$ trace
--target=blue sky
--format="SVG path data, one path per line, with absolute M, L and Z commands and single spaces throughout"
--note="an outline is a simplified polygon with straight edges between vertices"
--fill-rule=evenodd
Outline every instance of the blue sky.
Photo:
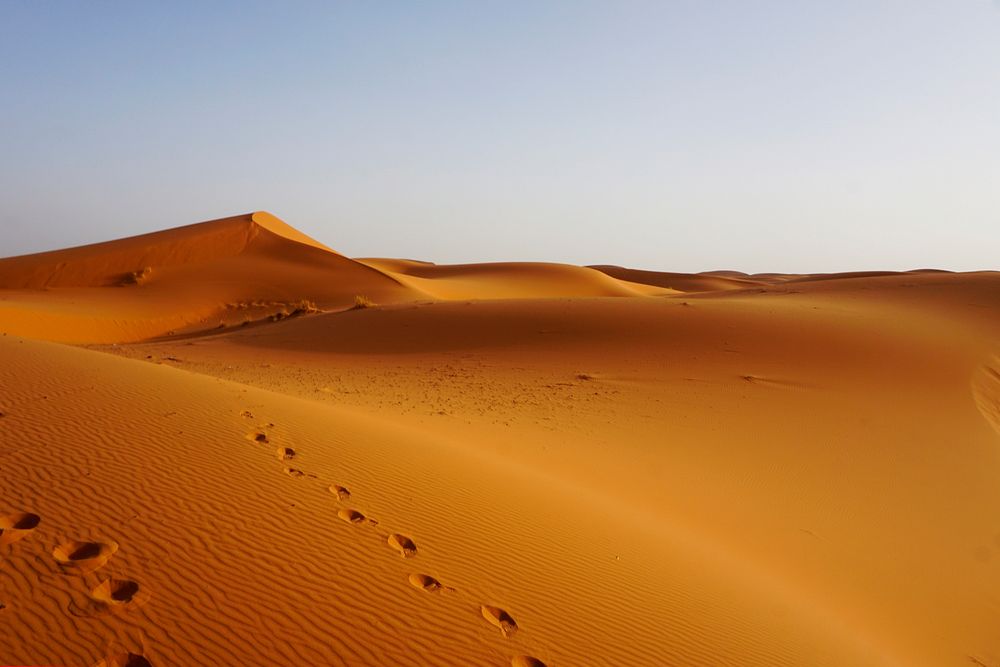
M 532 260 L 619 264 L 661 270 L 825 271 L 876 268 L 1000 269 L 1000 6 L 991 0 L 849 0 L 598 2 L 249 3 L 0 2 L 0 256 L 105 240 L 263 208 L 349 256 L 406 256 L 438 262 Z

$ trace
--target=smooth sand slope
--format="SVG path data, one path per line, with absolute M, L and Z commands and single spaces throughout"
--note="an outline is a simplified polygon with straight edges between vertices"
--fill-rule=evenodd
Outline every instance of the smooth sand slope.
M 376 307 L 345 310 L 357 289 L 345 280 L 319 313 L 142 342 L 135 323 L 102 316 L 103 303 L 133 313 L 132 294 L 148 286 L 33 287 L 23 282 L 0 295 L 0 462 L 5 482 L 0 489 L 0 664 L 122 664 L 130 651 L 156 665 L 425 665 L 998 665 L 1000 654 L 1000 275 L 923 272 L 823 276 L 655 275 L 552 265 L 438 266 L 403 260 L 348 260 L 283 227 L 281 247 L 316 252 L 343 277 L 391 286 Z M 82 290 L 95 313 L 79 325 L 97 349 L 79 349 L 23 337 L 68 340 L 67 331 L 29 331 L 25 314 L 51 298 L 61 323 L 73 322 L 63 290 Z M 293 284 L 288 264 L 264 259 L 256 276 L 273 289 Z M 75 262 L 111 276 L 122 266 L 75 248 Z M 212 276 L 259 256 L 238 253 L 239 260 L 197 260 Z M 0 260 L 5 281 L 30 274 L 31 261 Z M 162 269 L 162 291 L 195 275 Z M 195 226 L 161 233 L 172 240 Z

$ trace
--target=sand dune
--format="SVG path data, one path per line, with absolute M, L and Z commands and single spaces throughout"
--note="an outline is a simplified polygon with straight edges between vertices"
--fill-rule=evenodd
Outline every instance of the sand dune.
M 368 258 L 360 261 L 398 279 L 402 283 L 441 299 L 451 300 L 615 296 L 668 295 L 674 290 L 650 288 L 663 286 L 647 284 L 618 276 L 612 277 L 591 268 L 549 263 L 492 263 L 486 264 L 438 265 L 410 260 Z
M 664 294 L 666 290 L 620 281 L 588 268 L 554 264 L 501 264 L 440 267 L 396 260 L 353 260 L 340 255 L 263 211 L 97 244 L 0 260 L 0 321 L 8 332 L 67 343 L 107 343 L 143 340 L 162 336 L 199 333 L 265 322 L 310 312 L 348 309 L 359 303 L 391 304 L 430 300 L 592 296 L 635 296 L 641 294 Z
M 681 292 L 706 292 L 745 289 L 775 284 L 826 281 L 837 281 L 853 279 L 911 275 L 916 274 L 947 274 L 952 272 L 933 269 L 919 269 L 905 272 L 891 271 L 863 271 L 815 274 L 808 275 L 769 273 L 748 274 L 736 271 L 712 271 L 693 274 L 639 270 L 609 265 L 596 265 L 591 267 L 618 279 L 653 286 L 665 287 Z
M 423 297 L 388 275 L 337 254 L 266 213 L 258 212 L 90 246 L 0 260 L 0 313 L 7 331 L 52 340 L 77 343 L 137 340 L 170 334 L 203 331 L 284 317 L 300 311 L 318 309 L 342 309 L 352 306 L 359 295 L 377 301 L 404 301 Z
M 142 284 L 153 278 L 152 273 L 145 274 L 146 270 L 207 263 L 252 252 L 259 248 L 274 247 L 273 240 L 278 239 L 331 253 L 330 249 L 295 230 L 268 213 L 257 212 L 108 242 L 5 259 L 0 266 L 0 285 L 5 289 L 40 289 L 50 287 L 94 287 Z
M 744 274 L 731 276 L 706 273 L 692 274 L 638 270 L 608 265 L 597 265 L 590 267 L 618 279 L 654 286 L 663 287 L 681 292 L 699 292 L 741 289 L 767 284 L 767 282 L 755 280 L 751 277 Z
M 271 218 L 255 214 L 94 246 L 0 261 L 0 574 L 0 664 L 289 665 L 1000 665 L 1000 569 L 1000 274 L 925 271 L 805 276 L 669 273 L 542 264 L 436 266 L 411 260 L 348 260 Z M 193 313 L 226 313 L 226 302 L 289 302 L 303 290 L 321 312 L 271 319 L 262 308 L 254 326 L 207 328 Z M 370 295 L 376 305 L 351 310 L 355 294 Z M 153 267 L 137 284 L 115 277 Z M 91 350 L 42 341 L 89 342 Z

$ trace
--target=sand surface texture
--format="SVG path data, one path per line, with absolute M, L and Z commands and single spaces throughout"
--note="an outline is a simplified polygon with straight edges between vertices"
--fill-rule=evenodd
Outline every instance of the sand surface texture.
M 346 258 L 266 213 L 259 212 L 101 244 L 0 260 L 0 664 L 80 666 L 313 665 L 679 666 L 696 665 L 1000 665 L 1000 274 L 926 271 L 811 275 L 686 274 L 537 263 L 440 266 L 412 260 Z

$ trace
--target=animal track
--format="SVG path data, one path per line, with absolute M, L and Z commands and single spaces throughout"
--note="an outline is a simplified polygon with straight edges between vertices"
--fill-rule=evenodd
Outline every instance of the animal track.
M 345 487 L 336 484 L 329 487 L 330 492 L 338 496 L 339 500 L 346 500 L 350 499 L 351 495 L 350 491 Z
M 288 447 L 279 447 L 277 450 L 277 455 L 280 460 L 288 460 L 294 458 L 296 454 L 294 450 Z
M 390 546 L 397 551 L 405 558 L 416 555 L 417 547 L 412 539 L 401 534 L 394 533 L 389 536 L 387 541 Z
M 286 467 L 282 470 L 287 474 L 293 477 L 299 478 L 304 477 L 316 478 L 317 476 L 314 474 L 305 472 L 303 470 L 292 467 Z
M 120 608 L 144 601 L 146 595 L 144 590 L 141 594 L 139 583 L 130 580 L 109 578 L 94 588 L 91 594 L 94 599 L 110 606 Z
M 512 616 L 504 610 L 497 607 L 486 605 L 481 606 L 481 613 L 485 620 L 501 630 L 502 634 L 506 637 L 508 637 L 516 632 L 518 627 Z
M 36 514 L 24 512 L 20 513 L 16 513 L 0 517 L 0 545 L 6 545 L 21 540 L 37 527 L 40 522 L 40 517 Z
M 118 549 L 117 543 L 109 542 L 67 541 L 53 549 L 53 556 L 60 565 L 67 569 L 72 569 L 82 572 L 91 572 L 105 565 Z
M 545 663 L 538 659 L 530 656 L 517 656 L 511 659 L 511 663 L 512 667 L 547 667 Z
M 429 575 L 415 573 L 408 576 L 408 580 L 411 585 L 422 590 L 430 592 L 436 592 L 445 588 L 439 580 Z

